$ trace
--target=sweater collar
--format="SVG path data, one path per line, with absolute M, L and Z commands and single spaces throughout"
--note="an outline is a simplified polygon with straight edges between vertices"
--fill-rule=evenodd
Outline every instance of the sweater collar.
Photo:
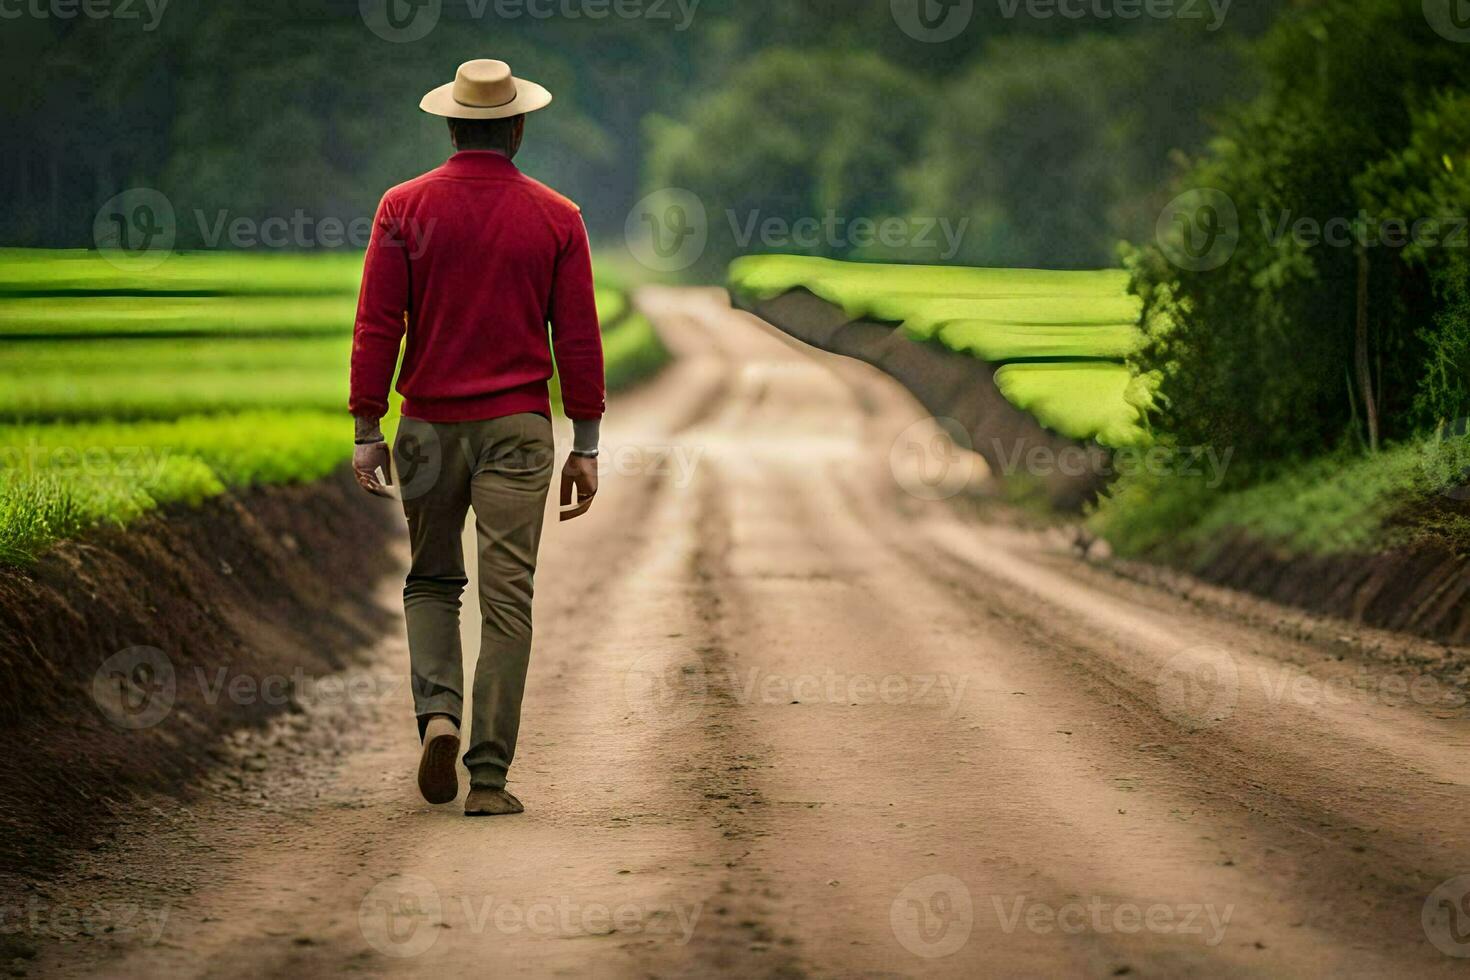
M 490 150 L 462 150 L 453 154 L 446 162 L 443 169 L 448 173 L 469 176 L 506 176 L 520 173 L 514 162 L 504 155 Z

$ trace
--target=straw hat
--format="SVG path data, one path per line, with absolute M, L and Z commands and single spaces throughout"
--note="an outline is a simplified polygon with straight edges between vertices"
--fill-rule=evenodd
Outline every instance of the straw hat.
M 552 102 L 553 95 L 539 84 L 513 76 L 507 64 L 498 60 L 476 59 L 460 65 L 454 81 L 435 88 L 425 95 L 420 104 L 421 110 L 438 116 L 465 119 L 492 119 L 512 117 L 544 108 Z

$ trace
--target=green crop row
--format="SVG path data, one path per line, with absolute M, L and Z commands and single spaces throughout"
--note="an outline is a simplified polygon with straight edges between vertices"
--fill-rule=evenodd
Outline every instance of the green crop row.
M 932 342 L 999 366 L 995 381 L 1006 399 L 1062 435 L 1118 448 L 1146 445 L 1150 440 L 1145 413 L 1152 396 L 1148 380 L 1134 376 L 1122 362 L 1141 343 L 1139 299 L 1127 293 L 1128 273 L 1118 270 L 1078 272 L 864 264 L 805 257 L 776 255 L 743 257 L 730 265 L 730 285 L 735 292 L 761 301 L 801 287 L 842 308 L 846 316 L 894 323 L 915 341 Z
M 158 339 L 77 341 L 43 341 L 0 345 L 0 374 L 8 379 L 0 394 L 0 423 L 154 420 L 259 409 L 341 411 L 347 402 L 349 341 L 346 337 L 232 340 Z
M 297 335 L 350 333 L 354 321 L 362 263 L 361 255 L 239 257 L 179 254 L 151 273 L 123 271 L 93 253 L 63 253 L 61 258 L 28 250 L 0 250 L 0 339 L 13 340 L 109 335 L 124 337 L 171 336 Z M 599 288 L 595 297 L 600 319 L 609 325 L 627 313 L 627 298 L 621 289 Z
M 0 297 L 28 297 L 102 295 L 158 294 L 274 296 L 355 295 L 360 279 L 363 261 L 359 252 L 290 253 L 282 252 L 176 253 L 155 267 L 93 250 L 61 250 L 0 249 Z
M 124 272 L 92 253 L 44 253 L 0 250 L 0 444 L 0 564 L 25 563 L 51 543 L 100 524 L 125 525 L 164 504 L 196 505 L 233 487 L 318 480 L 343 463 L 352 450 L 346 413 L 350 338 L 362 256 L 302 256 L 178 255 L 152 272 Z M 610 387 L 624 386 L 656 370 L 667 356 L 648 322 L 631 311 L 624 292 L 600 285 L 596 299 L 603 324 Z

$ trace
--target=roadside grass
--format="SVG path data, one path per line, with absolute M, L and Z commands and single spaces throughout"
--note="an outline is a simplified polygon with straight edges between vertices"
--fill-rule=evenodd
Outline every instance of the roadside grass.
M 949 349 L 1000 366 L 996 383 L 1007 400 L 1055 431 L 1078 440 L 1094 439 L 1113 448 L 1144 446 L 1152 440 L 1144 416 L 1151 399 L 1148 380 L 1135 377 L 1122 362 L 1140 344 L 1140 299 L 1127 293 L 1128 275 L 1124 270 L 1061 271 L 866 264 L 796 256 L 770 255 L 740 258 L 730 265 L 731 290 L 759 301 L 802 287 L 842 309 L 848 317 L 895 323 L 914 341 L 939 343 Z
M 1273 477 L 1241 489 L 1213 489 L 1203 476 L 1131 475 L 1119 479 L 1090 515 L 1089 525 L 1121 555 L 1207 563 L 1219 547 L 1237 533 L 1292 553 L 1318 555 L 1369 553 L 1428 539 L 1459 549 L 1470 547 L 1470 437 L 1448 433 L 1431 435 L 1368 455 L 1343 451 L 1286 468 Z
M 180 296 L 161 294 L 150 296 L 124 295 L 96 295 L 25 297 L 4 297 L 0 305 L 0 341 L 112 335 L 147 337 L 164 336 L 300 335 L 350 332 L 356 313 L 356 296 L 270 295 Z
M 25 564 L 53 543 L 101 524 L 123 526 L 168 503 L 193 506 L 236 487 L 309 481 L 325 477 L 351 455 L 350 427 L 346 415 L 350 349 L 361 255 L 177 255 L 155 271 L 120 270 L 93 253 L 0 252 L 0 420 L 0 565 Z M 605 330 L 609 387 L 625 386 L 657 370 L 667 356 L 650 324 L 634 313 L 624 292 L 600 284 L 596 301 Z
M 176 503 L 194 506 L 233 487 L 308 481 L 326 476 L 348 456 L 341 413 L 294 411 L 269 412 L 251 411 L 227 415 L 187 417 L 163 422 L 95 422 L 60 425 L 0 425 L 0 562 L 15 564 L 33 559 L 46 545 L 100 523 L 123 526 L 162 505 Z

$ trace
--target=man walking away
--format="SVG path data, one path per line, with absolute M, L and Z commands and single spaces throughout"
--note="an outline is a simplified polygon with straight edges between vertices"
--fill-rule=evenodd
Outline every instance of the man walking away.
M 461 542 L 469 508 L 476 517 L 482 633 L 472 692 L 473 725 L 464 761 L 471 777 L 465 812 L 472 816 L 520 813 L 523 805 L 504 788 L 515 750 L 532 636 L 533 579 L 554 458 L 548 386 L 556 359 L 564 408 L 574 425 L 574 447 L 562 473 L 562 521 L 585 514 L 597 491 L 598 425 L 604 410 L 603 358 L 586 230 L 576 205 L 522 173 L 512 161 L 521 145 L 527 115 L 553 101 L 544 87 L 515 77 L 504 62 L 477 59 L 460 66 L 454 81 L 426 94 L 420 109 L 446 118 L 456 151 L 444 165 L 387 191 L 379 206 L 366 259 L 354 336 L 350 409 L 356 420 L 355 474 L 366 491 L 385 496 L 391 455 L 380 428 L 401 346 L 404 350 L 395 388 L 403 399 L 400 425 L 392 452 L 412 546 L 412 563 L 404 593 L 416 715 L 423 745 L 418 777 L 424 798 L 435 805 L 456 800 L 464 684 L 458 615 L 466 579 Z

